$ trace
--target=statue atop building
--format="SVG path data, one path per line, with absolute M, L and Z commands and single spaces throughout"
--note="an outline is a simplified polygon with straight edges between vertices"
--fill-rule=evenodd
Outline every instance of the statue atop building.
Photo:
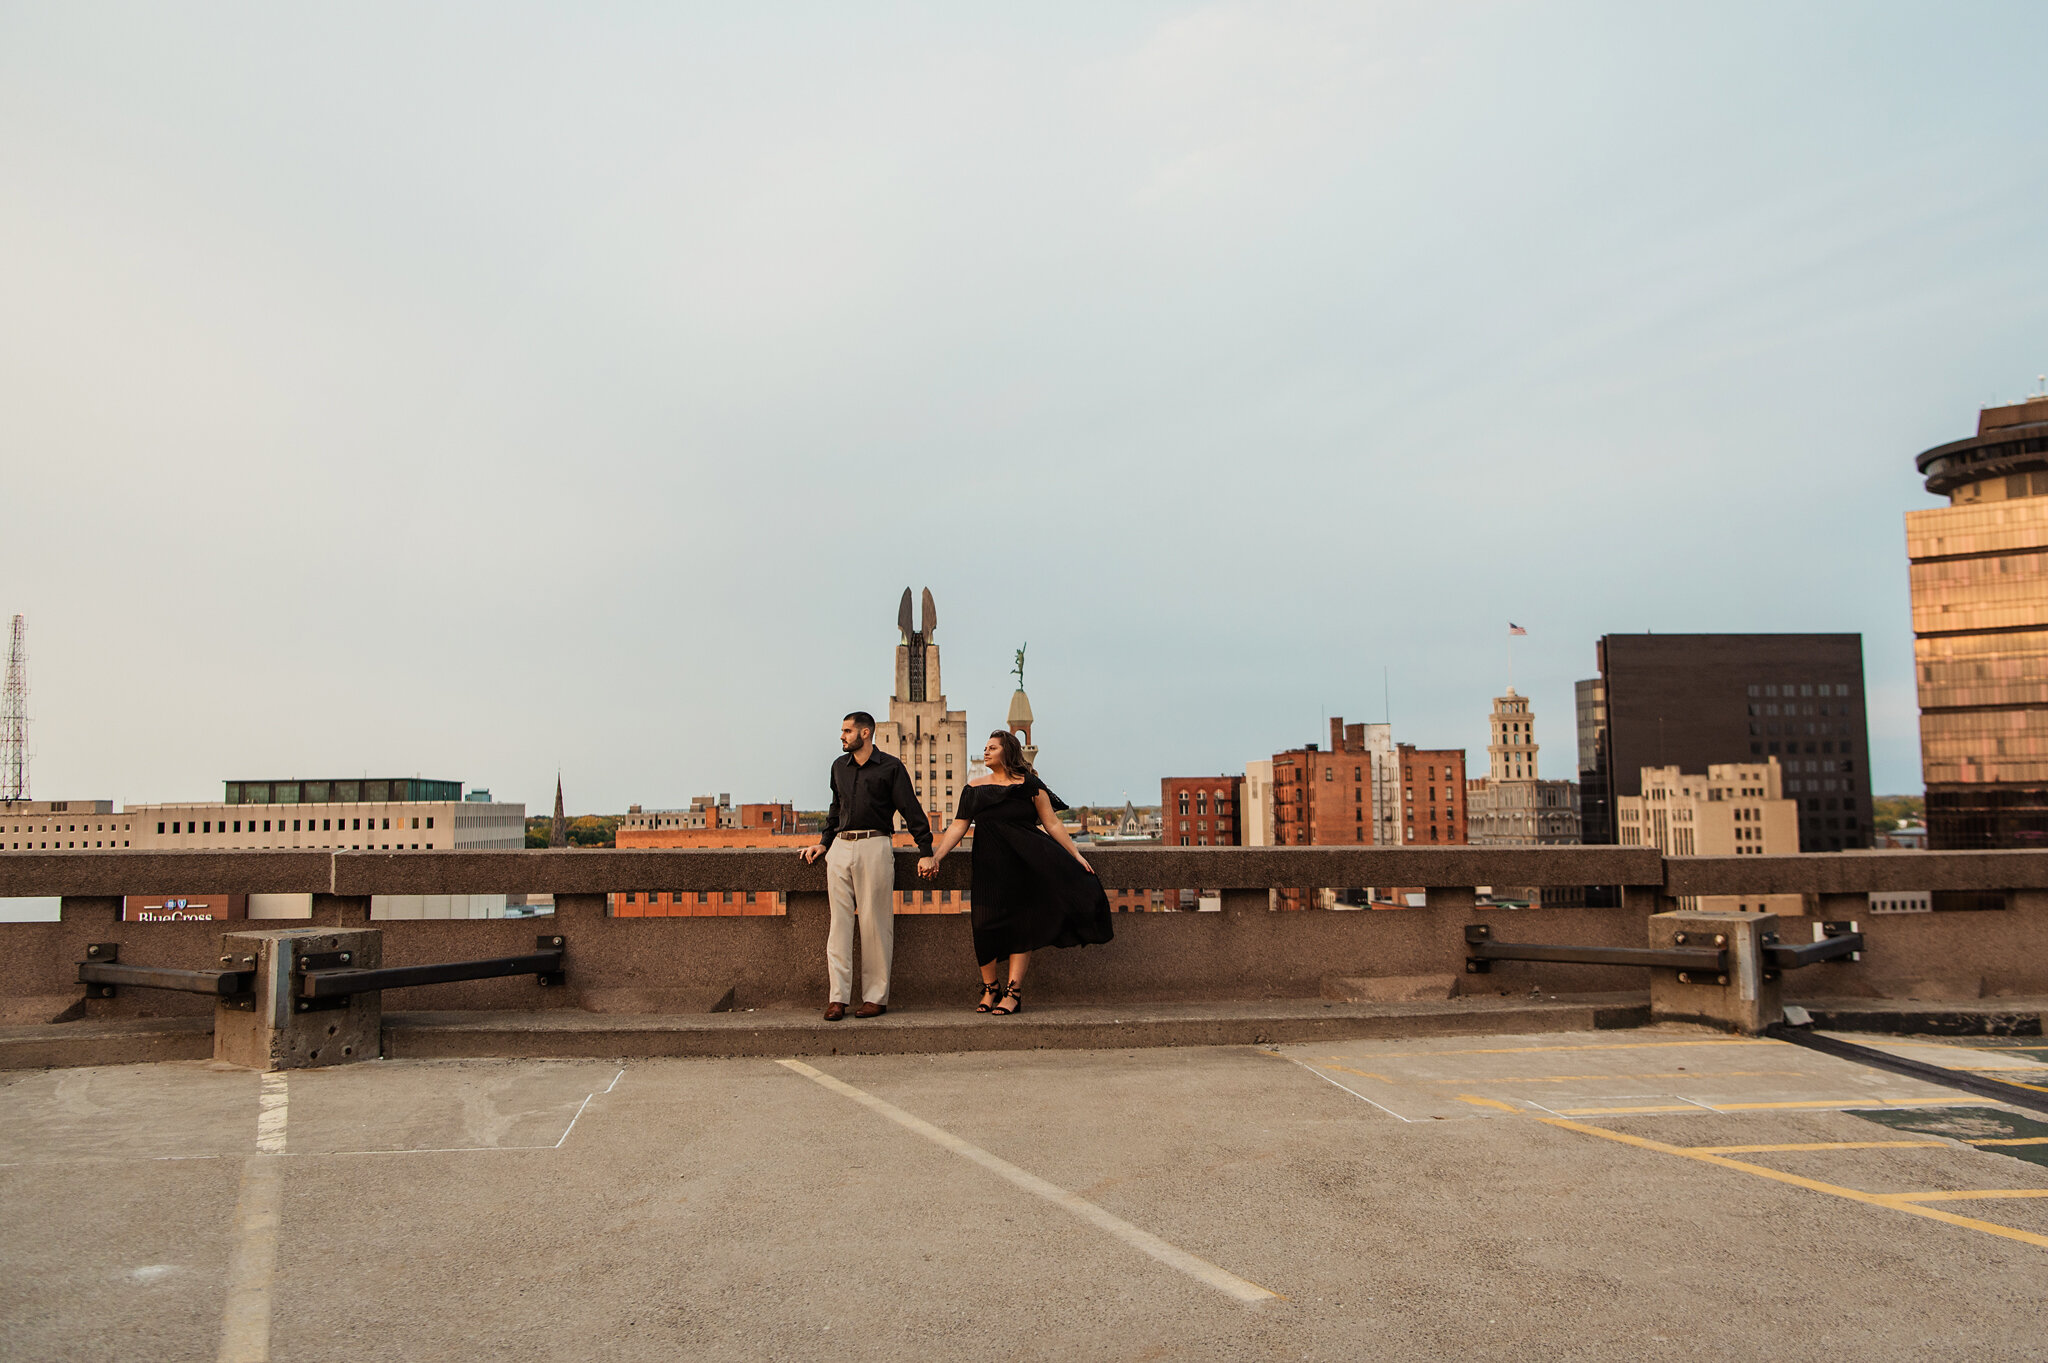
M 1027 644 L 1015 651 L 1015 664 L 1011 672 L 1017 677 L 1018 685 L 1009 704 L 1006 726 L 1011 733 L 1018 736 L 1026 762 L 1035 764 L 1038 751 L 1032 740 L 1033 712 L 1023 684 Z

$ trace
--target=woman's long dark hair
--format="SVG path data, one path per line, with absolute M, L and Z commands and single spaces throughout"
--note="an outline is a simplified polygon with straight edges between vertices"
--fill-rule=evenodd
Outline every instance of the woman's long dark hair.
M 1021 745 L 1014 734 L 1005 729 L 991 732 L 990 737 L 998 741 L 1002 750 L 1002 762 L 1008 773 L 1014 777 L 1029 777 L 1035 775 L 1033 768 L 1025 759 Z

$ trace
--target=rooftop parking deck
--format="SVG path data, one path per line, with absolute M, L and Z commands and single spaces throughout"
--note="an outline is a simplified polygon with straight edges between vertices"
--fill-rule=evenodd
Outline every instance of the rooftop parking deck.
M 536 1359 L 1311 1358 L 2018 1358 L 2035 1352 L 2048 1239 L 2048 1118 L 1775 1041 L 1667 1028 L 1258 1046 L 716 1060 L 401 1060 L 265 1075 L 198 1062 L 0 1075 L 0 1177 L 11 1224 L 0 1250 L 9 1356 L 40 1359 Z M 1871 1041 L 2048 1089 L 2041 1041 Z

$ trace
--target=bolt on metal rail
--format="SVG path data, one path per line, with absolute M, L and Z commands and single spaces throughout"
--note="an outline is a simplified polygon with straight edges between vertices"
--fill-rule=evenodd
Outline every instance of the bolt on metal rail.
M 1495 942 L 1490 923 L 1465 926 L 1467 974 L 1489 973 L 1493 961 L 1528 961 L 1676 969 L 1680 983 L 1728 983 L 1727 935 L 1677 932 L 1669 949 Z M 1816 942 L 1788 947 L 1773 932 L 1766 937 L 1764 962 L 1777 972 L 1832 960 L 1859 959 L 1865 942 L 1854 922 L 1827 922 L 1816 925 Z
M 351 968 L 351 951 L 306 953 L 295 962 L 292 991 L 296 1012 L 345 1007 L 351 995 L 391 989 L 533 973 L 543 988 L 564 985 L 566 944 L 562 935 L 540 935 L 533 953 L 505 957 L 372 969 Z M 217 996 L 232 1008 L 252 1007 L 255 984 L 254 957 L 221 956 L 222 969 L 187 970 L 119 963 L 119 943 L 92 943 L 86 947 L 87 959 L 78 963 L 78 982 L 85 985 L 87 998 L 112 998 L 120 985 Z

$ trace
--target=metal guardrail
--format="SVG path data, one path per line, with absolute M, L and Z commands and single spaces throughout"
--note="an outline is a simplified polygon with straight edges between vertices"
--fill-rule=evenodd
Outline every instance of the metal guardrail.
M 1464 929 L 1468 951 L 1466 963 L 1467 973 L 1489 973 L 1493 961 L 1531 961 L 1678 969 L 1685 972 L 1724 973 L 1728 967 L 1725 940 L 1717 936 L 1715 947 L 1633 948 L 1496 942 L 1491 937 L 1491 924 L 1470 924 Z M 1683 942 L 1686 935 L 1680 934 L 1677 941 Z
M 346 1006 L 350 996 L 382 990 L 533 973 L 543 988 L 565 984 L 565 940 L 560 934 L 538 936 L 536 952 L 513 956 L 385 968 L 352 968 L 350 951 L 306 953 L 295 959 L 293 994 L 298 1012 Z M 87 998 L 113 998 L 118 987 L 126 986 L 209 995 L 246 1006 L 255 988 L 255 969 L 235 969 L 229 957 L 221 957 L 225 968 L 192 970 L 119 963 L 118 943 L 88 944 L 86 960 L 78 963 L 78 982 L 87 986 Z
M 295 1011 L 304 1012 L 346 1007 L 351 996 L 385 990 L 527 974 L 535 975 L 541 987 L 558 987 L 566 982 L 565 964 L 566 944 L 563 936 L 544 934 L 536 938 L 536 952 L 511 956 L 395 967 L 357 968 L 350 965 L 352 952 L 344 951 L 306 953 L 295 961 L 293 992 Z
M 1713 934 L 1711 945 L 1692 945 L 1687 932 L 1676 933 L 1672 948 L 1634 948 L 1499 942 L 1492 939 L 1491 924 L 1468 924 L 1465 929 L 1467 974 L 1489 973 L 1492 961 L 1523 961 L 1663 968 L 1679 970 L 1681 982 L 1691 982 L 1690 975 L 1712 976 L 1725 985 L 1729 966 L 1726 935 Z M 1773 932 L 1764 939 L 1763 962 L 1770 970 L 1781 971 L 1829 961 L 1859 960 L 1866 944 L 1856 922 L 1831 921 L 1816 925 L 1816 941 L 1787 946 Z
M 1816 924 L 1816 936 L 1814 942 L 1795 945 L 1784 945 L 1775 933 L 1769 935 L 1763 947 L 1766 965 L 1779 970 L 1800 968 L 1807 965 L 1836 960 L 1860 960 L 1865 944 L 1857 922 L 1830 921 Z
M 118 943 L 92 943 L 86 949 L 88 959 L 78 964 L 77 982 L 87 985 L 87 998 L 114 998 L 117 987 L 126 986 L 227 997 L 250 994 L 254 986 L 254 970 L 232 968 L 232 963 L 223 956 L 224 968 L 192 970 L 120 964 Z

